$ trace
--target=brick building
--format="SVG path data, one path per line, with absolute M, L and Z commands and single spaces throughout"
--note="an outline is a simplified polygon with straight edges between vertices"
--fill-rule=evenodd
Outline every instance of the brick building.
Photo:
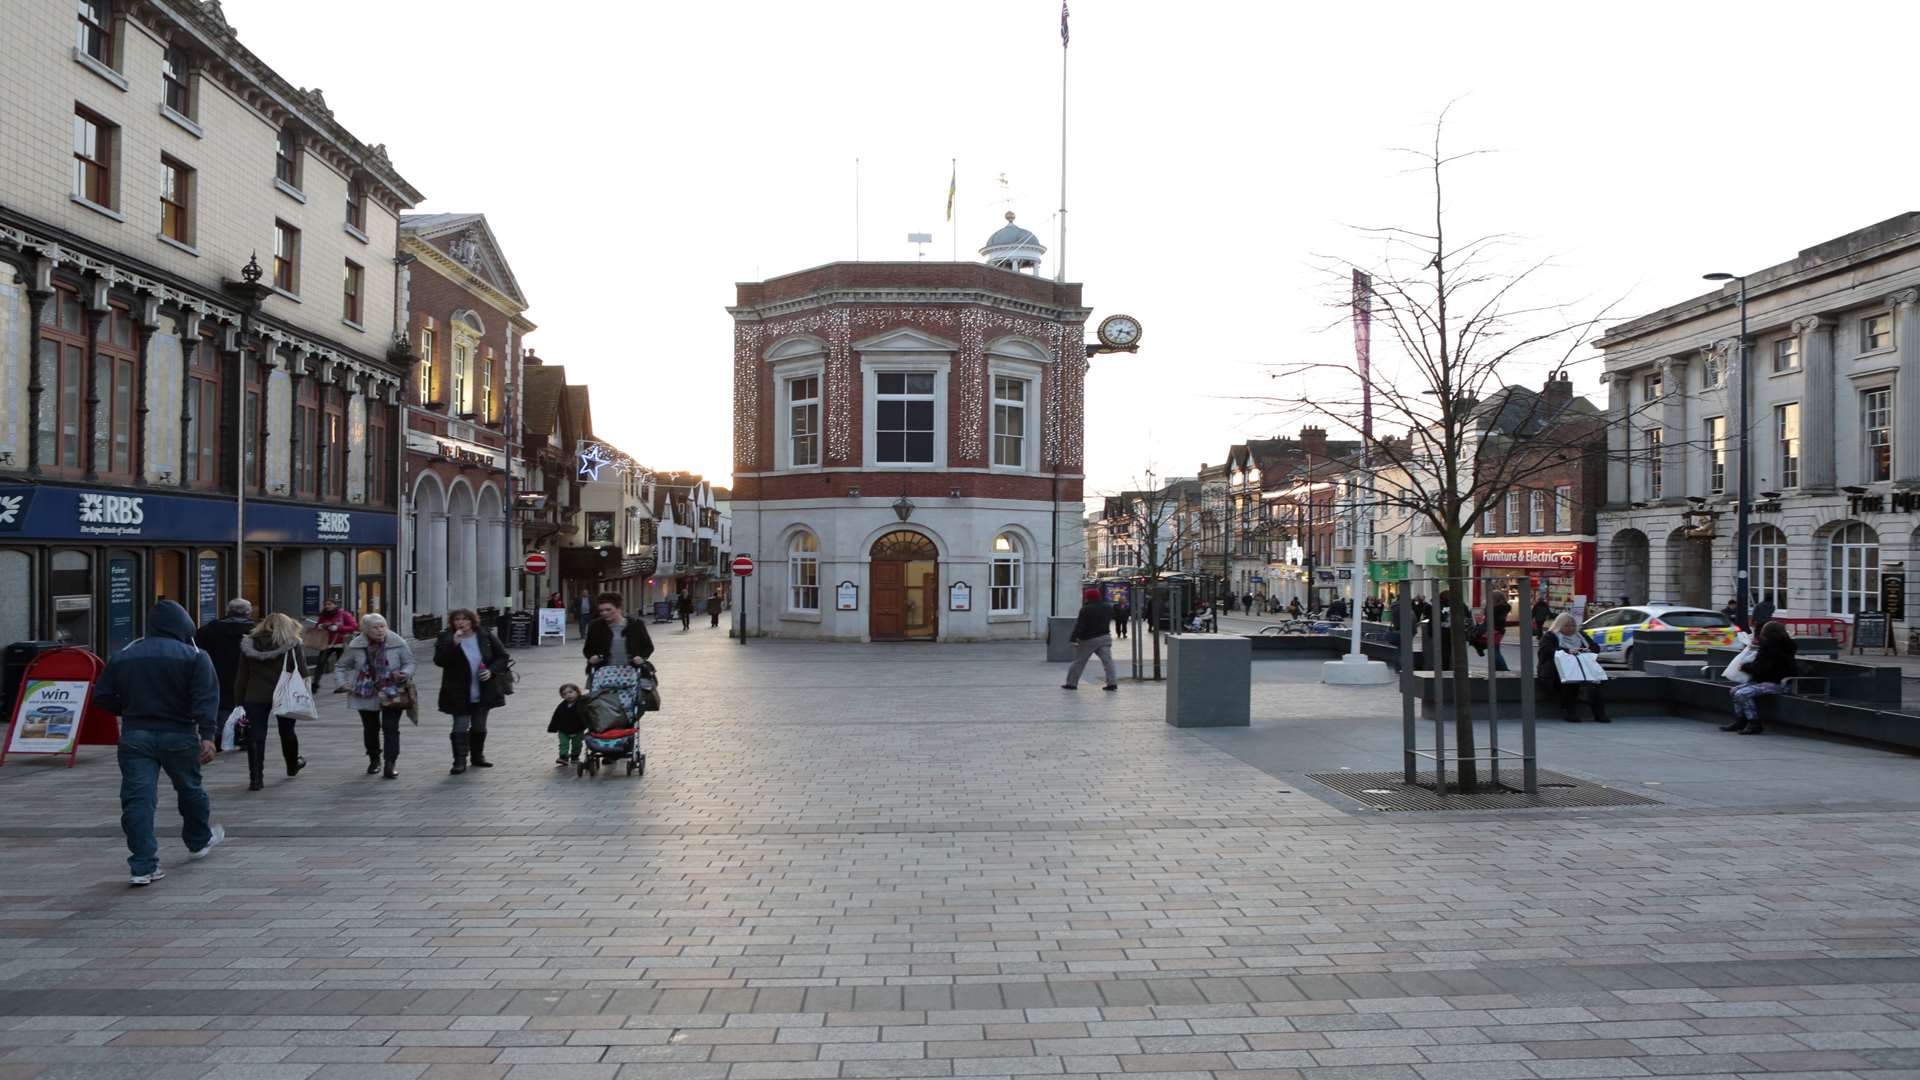
M 1538 392 L 1514 385 L 1489 402 L 1478 418 L 1478 430 L 1486 433 L 1476 460 L 1475 484 L 1504 484 L 1499 500 L 1475 525 L 1471 551 L 1473 574 L 1527 577 L 1536 596 L 1543 593 L 1554 612 L 1611 606 L 1614 597 L 1596 597 L 1597 515 L 1604 500 L 1606 423 L 1598 408 L 1573 392 L 1569 377 L 1557 372 Z M 1477 584 L 1473 604 L 1482 602 Z
M 483 215 L 471 213 L 406 214 L 400 221 L 400 252 L 407 263 L 408 331 L 418 363 L 408 390 L 402 549 L 408 554 L 408 586 L 402 607 L 407 616 L 443 617 L 453 608 L 489 609 L 515 606 L 517 582 L 508 579 L 508 567 L 519 565 L 520 545 L 511 525 L 509 469 L 525 477 L 523 463 L 510 450 L 510 432 L 520 421 L 519 375 L 525 336 L 536 327 L 524 315 L 528 302 Z M 538 582 L 532 595 L 543 596 L 546 582 Z
M 1049 616 L 1076 611 L 1082 562 L 1082 381 L 1086 367 L 1081 286 L 1035 276 L 1042 245 L 1010 220 L 981 250 L 988 263 L 836 263 L 738 287 L 734 316 L 734 548 L 759 560 L 748 608 L 750 633 L 841 640 L 1039 638 Z

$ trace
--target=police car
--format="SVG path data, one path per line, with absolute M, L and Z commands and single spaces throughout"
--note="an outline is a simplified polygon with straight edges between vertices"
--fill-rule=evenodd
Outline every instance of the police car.
M 1702 608 L 1671 605 L 1651 604 L 1610 609 L 1593 616 L 1582 627 L 1596 645 L 1602 660 L 1631 664 L 1632 638 L 1641 630 L 1659 631 L 1680 630 L 1686 632 L 1686 652 L 1703 654 L 1709 646 L 1734 645 L 1737 628 L 1730 618 L 1719 612 Z

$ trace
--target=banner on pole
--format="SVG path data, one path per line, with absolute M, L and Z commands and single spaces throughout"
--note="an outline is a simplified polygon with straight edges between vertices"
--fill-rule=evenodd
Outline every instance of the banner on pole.
M 1372 437 L 1371 424 L 1370 341 L 1372 293 L 1370 275 L 1355 268 L 1352 272 L 1352 302 L 1357 369 L 1362 386 L 1363 412 L 1362 420 L 1363 454 Z

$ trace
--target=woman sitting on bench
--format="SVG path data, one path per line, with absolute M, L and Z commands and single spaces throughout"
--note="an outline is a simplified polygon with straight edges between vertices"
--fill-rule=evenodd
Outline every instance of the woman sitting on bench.
M 1755 657 L 1744 664 L 1741 669 L 1748 677 L 1748 681 L 1732 688 L 1733 723 L 1722 726 L 1722 730 L 1747 735 L 1760 735 L 1763 730 L 1757 707 L 1757 698 L 1764 695 L 1777 695 L 1784 691 L 1783 682 L 1796 673 L 1796 643 L 1784 625 L 1776 621 L 1770 621 L 1761 626 L 1755 640 Z

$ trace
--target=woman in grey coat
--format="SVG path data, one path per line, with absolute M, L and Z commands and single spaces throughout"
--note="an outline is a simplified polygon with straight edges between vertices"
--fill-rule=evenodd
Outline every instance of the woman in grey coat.
M 345 692 L 362 719 L 364 744 L 369 760 L 367 775 L 382 771 L 385 779 L 397 778 L 396 762 L 399 752 L 399 722 L 409 696 L 416 665 L 409 643 L 400 635 L 391 631 L 382 615 L 370 612 L 359 621 L 360 632 L 347 643 L 335 667 L 342 684 L 335 691 Z

